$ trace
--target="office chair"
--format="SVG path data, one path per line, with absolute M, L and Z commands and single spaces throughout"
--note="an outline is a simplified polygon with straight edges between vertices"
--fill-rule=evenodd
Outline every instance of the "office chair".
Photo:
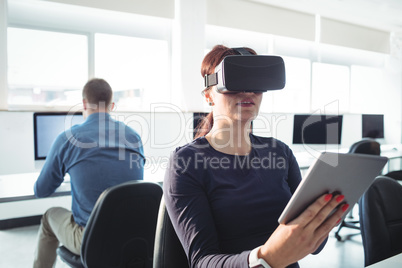
M 154 259 L 154 263 L 153 268 L 189 268 L 189 265 L 187 257 L 181 244 L 173 227 L 170 219 L 166 209 L 164 199 L 162 198 L 159 211 L 155 238 Z
M 372 139 L 363 139 L 363 140 L 356 142 L 353 144 L 351 146 L 348 153 L 353 154 L 361 154 L 380 155 L 381 153 L 380 144 L 376 141 Z M 338 241 L 342 241 L 342 237 L 339 234 L 340 230 L 344 227 L 353 229 L 360 230 L 359 221 L 360 220 L 353 220 L 353 208 L 352 208 L 349 214 L 340 224 L 336 232 L 335 231 L 335 236 Z M 351 219 L 352 220 L 347 220 L 347 218 Z M 355 204 L 351 204 L 349 205 L 353 205 Z
M 362 154 L 379 155 L 381 154 L 381 151 L 380 144 L 376 141 L 372 139 L 363 139 L 363 140 L 356 142 L 353 144 L 351 146 L 348 153 Z
M 61 260 L 67 264 L 69 266 L 75 268 L 85 268 L 82 262 L 81 261 L 81 256 L 79 255 L 77 255 L 69 251 L 66 247 L 62 246 L 60 246 L 56 251 Z
M 74 255 L 62 246 L 56 250 L 61 259 L 72 267 L 108 268 L 113 267 L 152 268 L 156 225 L 162 192 L 161 186 L 153 182 L 135 181 L 131 181 L 110 188 L 104 191 L 98 200 L 91 214 L 84 232 L 81 248 L 81 256 Z
M 402 185 L 393 179 L 385 176 L 378 176 L 370 187 L 365 193 L 359 201 L 359 208 L 361 231 L 362 239 L 364 250 L 365 266 L 367 266 L 402 252 Z
M 389 177 L 396 180 L 401 180 L 402 182 L 402 170 L 396 170 L 398 171 L 393 171 L 389 172 L 384 176 Z

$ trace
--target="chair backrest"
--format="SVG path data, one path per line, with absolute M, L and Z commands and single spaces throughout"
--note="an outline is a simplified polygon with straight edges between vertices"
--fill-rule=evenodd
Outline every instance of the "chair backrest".
M 395 170 L 397 171 L 392 171 L 384 175 L 386 176 L 396 180 L 402 180 L 402 170 Z
M 364 139 L 352 144 L 352 145 L 349 150 L 349 153 L 363 154 L 380 155 L 381 153 L 380 144 L 376 141 L 372 139 Z
M 81 250 L 81 259 L 85 267 L 95 267 L 99 268 L 108 267 L 119 267 L 152 268 L 154 242 L 158 211 L 163 189 L 156 183 L 140 181 L 130 181 L 107 189 L 99 198 L 91 214 L 84 232 Z
M 370 187 L 361 198 L 359 202 L 359 207 L 360 221 L 365 260 L 365 266 L 369 265 L 402 252 L 402 185 L 393 179 L 383 176 L 378 176 Z
M 154 261 L 153 268 L 189 268 L 187 257 L 181 244 L 173 227 L 165 206 L 164 199 L 162 198 L 159 211 L 156 234 L 155 238 Z

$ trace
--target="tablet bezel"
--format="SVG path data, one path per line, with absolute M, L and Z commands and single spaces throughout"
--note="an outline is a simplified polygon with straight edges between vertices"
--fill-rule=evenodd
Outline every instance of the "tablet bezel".
M 328 152 L 322 152 L 310 167 L 304 178 L 300 183 L 278 220 L 279 223 L 283 224 L 287 223 L 295 218 L 299 215 L 312 203 L 320 196 L 326 193 L 342 193 L 345 197 L 344 202 L 350 204 L 349 209 L 343 214 L 345 215 L 351 210 L 354 205 L 368 188 L 381 171 L 387 162 L 388 158 L 381 156 L 361 154 L 344 154 Z

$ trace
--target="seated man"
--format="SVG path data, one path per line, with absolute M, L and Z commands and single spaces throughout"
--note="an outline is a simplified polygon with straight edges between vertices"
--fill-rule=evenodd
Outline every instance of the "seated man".
M 112 101 L 112 90 L 109 84 L 103 79 L 92 79 L 83 87 L 83 114 L 86 122 L 75 126 L 59 135 L 52 146 L 48 155 L 44 166 L 34 186 L 34 192 L 37 197 L 45 197 L 51 195 L 63 181 L 66 173 L 70 174 L 72 201 L 72 212 L 66 209 L 58 207 L 51 208 L 43 215 L 39 231 L 37 247 L 35 252 L 34 267 L 52 267 L 56 259 L 56 250 L 60 243 L 75 254 L 80 255 L 81 243 L 84 230 L 91 212 L 100 194 L 107 188 L 127 181 L 143 179 L 143 168 L 145 160 L 140 136 L 132 129 L 121 122 L 113 120 L 109 113 L 114 105 Z

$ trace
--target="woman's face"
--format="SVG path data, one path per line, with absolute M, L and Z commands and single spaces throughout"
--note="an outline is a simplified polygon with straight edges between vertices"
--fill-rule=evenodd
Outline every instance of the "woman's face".
M 205 96 L 207 101 L 213 103 L 213 107 L 214 117 L 221 116 L 224 118 L 226 117 L 231 120 L 236 121 L 250 121 L 256 118 L 258 114 L 262 99 L 262 93 L 240 92 L 242 93 L 229 93 L 223 94 L 216 91 L 215 87 L 206 92 Z

